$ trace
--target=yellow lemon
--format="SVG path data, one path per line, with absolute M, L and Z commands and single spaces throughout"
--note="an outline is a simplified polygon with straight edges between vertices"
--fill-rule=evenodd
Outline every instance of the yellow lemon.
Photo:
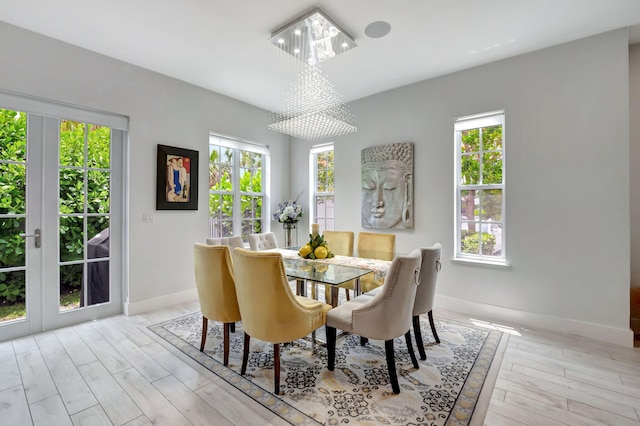
M 328 252 L 327 248 L 323 246 L 320 246 L 315 249 L 314 254 L 317 259 L 323 259 L 327 257 L 328 253 Z
M 299 255 L 304 258 L 307 258 L 309 254 L 313 251 L 312 247 L 308 244 L 301 247 L 301 249 L 299 251 Z

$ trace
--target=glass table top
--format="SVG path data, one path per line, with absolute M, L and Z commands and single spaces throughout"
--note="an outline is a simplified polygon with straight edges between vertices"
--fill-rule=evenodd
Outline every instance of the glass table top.
M 357 267 L 326 263 L 307 259 L 299 258 L 283 257 L 283 261 L 286 275 L 292 278 L 304 280 L 308 280 L 331 285 L 338 285 L 357 278 L 372 272 L 371 270 Z

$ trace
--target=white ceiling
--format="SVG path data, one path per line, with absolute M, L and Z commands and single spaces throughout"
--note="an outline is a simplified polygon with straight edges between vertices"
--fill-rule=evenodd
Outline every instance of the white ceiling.
M 0 20 L 227 95 L 269 110 L 276 108 L 283 85 L 293 80 L 293 66 L 288 66 L 279 50 L 267 41 L 270 32 L 318 6 L 356 39 L 358 47 L 323 63 L 322 69 L 347 102 L 400 86 L 614 29 L 640 24 L 640 0 L 179 0 L 0 0 Z M 364 35 L 365 25 L 378 20 L 388 21 L 393 28 L 385 38 L 373 39 Z M 640 42 L 639 26 L 630 30 L 630 42 Z

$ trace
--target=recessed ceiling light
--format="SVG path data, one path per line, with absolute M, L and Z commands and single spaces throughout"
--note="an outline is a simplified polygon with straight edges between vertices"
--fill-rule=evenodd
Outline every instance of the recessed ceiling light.
M 367 25 L 364 32 L 368 37 L 373 38 L 380 38 L 385 36 L 391 31 L 391 26 L 388 22 L 384 21 L 376 21 Z

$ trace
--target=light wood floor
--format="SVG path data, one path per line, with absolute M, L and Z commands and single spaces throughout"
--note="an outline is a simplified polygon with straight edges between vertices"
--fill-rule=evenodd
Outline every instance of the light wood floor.
M 0 425 L 172 425 L 283 425 L 288 424 L 156 337 L 145 326 L 199 310 L 196 301 L 130 317 L 118 316 L 0 343 Z M 586 339 L 544 332 L 504 328 L 509 332 L 501 364 L 496 369 L 495 387 L 485 388 L 484 398 L 490 400 L 487 411 L 480 409 L 473 423 L 489 425 L 640 425 L 640 350 L 608 345 Z M 433 314 L 471 321 L 464 315 L 436 309 Z M 490 327 L 500 326 L 490 322 L 480 323 Z

